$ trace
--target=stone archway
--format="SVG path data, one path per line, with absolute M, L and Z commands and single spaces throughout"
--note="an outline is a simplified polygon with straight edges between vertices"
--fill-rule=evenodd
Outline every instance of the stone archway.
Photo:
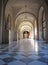
M 20 39 L 23 39 L 23 32 L 27 31 L 27 32 L 31 33 L 30 34 L 29 38 L 33 38 L 32 39 L 34 38 L 33 35 L 34 37 L 33 32 L 33 25 L 29 22 L 25 22 L 27 23 L 23 22 L 19 25 L 18 32 L 20 31 L 19 36 Z M 25 35 L 26 35 L 26 34 L 25 33 Z
M 15 23 L 15 28 L 18 32 L 18 39 L 23 39 L 23 32 L 26 31 L 30 32 L 30 37 L 28 38 L 37 39 L 37 24 L 35 16 L 32 15 L 32 14 L 25 12 L 21 14 L 16 18 Z

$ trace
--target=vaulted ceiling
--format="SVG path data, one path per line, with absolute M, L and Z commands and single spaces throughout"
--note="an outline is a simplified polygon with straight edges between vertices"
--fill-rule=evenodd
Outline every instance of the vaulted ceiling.
M 3 0 L 4 4 L 8 3 L 6 2 L 10 0 Z M 48 0 L 45 0 L 45 1 L 48 6 Z M 1 1 L 2 0 L 0 0 L 0 1 Z

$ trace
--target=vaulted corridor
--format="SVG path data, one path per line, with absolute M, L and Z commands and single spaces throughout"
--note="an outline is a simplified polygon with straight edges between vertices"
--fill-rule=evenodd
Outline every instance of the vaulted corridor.
M 0 65 L 48 65 L 48 1 L 46 0 L 0 0 Z
M 3 29 L 3 31 L 5 31 L 3 34 L 3 38 L 3 42 L 9 42 L 9 43 L 14 41 L 18 41 L 16 40 L 27 38 L 37 40 L 45 40 L 46 42 L 46 15 L 45 17 L 46 13 L 46 3 L 44 1 L 39 0 L 41 1 L 37 1 L 33 0 L 35 1 L 27 0 L 29 1 L 25 0 L 26 1 L 22 0 L 24 1 L 15 0 L 13 1 L 12 0 L 8 1 L 8 3 L 6 5 L 4 15 L 5 15 L 4 24 L 2 25 L 5 25 Z M 43 1 L 44 2 L 44 4 L 42 5 Z M 5 33 L 7 35 L 5 36 L 4 35 Z M 4 38 L 5 37 L 5 40 Z

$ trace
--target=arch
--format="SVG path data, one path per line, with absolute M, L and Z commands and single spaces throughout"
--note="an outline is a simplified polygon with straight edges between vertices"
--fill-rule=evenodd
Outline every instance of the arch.
M 27 23 L 23 22 L 19 25 L 18 29 L 19 35 L 20 40 L 21 39 L 23 39 L 23 32 L 26 32 L 24 31 L 30 32 L 30 37 L 28 38 L 33 38 L 33 24 L 29 23 L 31 22 L 25 22 Z
M 35 20 L 37 21 L 36 17 L 30 13 L 26 12 L 23 13 L 23 12 L 17 16 L 15 22 L 15 28 L 16 28 L 20 25 L 17 25 L 24 21 L 28 21 L 32 23 L 32 25 Z
M 37 31 L 37 21 L 36 21 L 36 18 L 31 14 L 27 12 L 25 12 L 24 13 L 22 12 L 22 14 L 20 14 L 17 17 L 15 21 L 15 28 L 18 31 L 18 35 L 19 35 L 18 37 L 19 37 L 19 39 L 22 39 L 20 38 L 22 35 L 20 35 L 22 33 L 23 34 L 24 31 L 28 31 L 29 32 L 29 29 L 30 29 L 30 33 L 31 33 L 30 38 L 32 37 L 32 38 L 37 39 L 37 32 L 36 32 Z M 23 28 L 23 31 L 22 28 Z M 22 30 L 22 31 L 21 30 Z M 35 33 L 36 32 L 36 33 Z M 20 36 L 20 37 L 19 36 Z M 23 38 L 23 37 L 22 38 Z
M 8 28 L 6 32 L 7 36 L 5 37 L 8 39 L 9 45 L 11 41 L 12 42 L 14 40 L 13 35 L 15 38 L 16 31 L 12 28 L 14 28 L 13 18 L 12 9 L 5 9 L 5 20 L 6 18 L 5 24 L 6 22 L 6 20 L 8 24 Z M 8 22 L 7 20 L 8 19 Z
M 9 13 L 7 17 L 6 16 L 5 25 L 5 32 L 6 36 L 5 37 L 7 42 L 9 43 L 9 31 L 11 28 L 11 17 Z
M 16 18 L 17 20 L 17 17 L 21 15 L 22 14 L 27 13 L 25 14 L 30 14 L 31 15 L 37 20 L 36 16 L 32 13 L 30 12 L 25 11 L 24 13 L 23 11 L 18 13 L 17 12 Z

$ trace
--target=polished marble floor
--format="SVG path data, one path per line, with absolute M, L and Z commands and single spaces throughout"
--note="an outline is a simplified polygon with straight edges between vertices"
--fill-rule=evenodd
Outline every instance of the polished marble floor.
M 48 43 L 47 45 L 45 41 L 38 41 L 30 39 L 23 39 L 25 40 L 20 40 L 16 42 L 15 40 L 14 42 L 7 44 L 0 44 L 0 65 L 48 65 Z

